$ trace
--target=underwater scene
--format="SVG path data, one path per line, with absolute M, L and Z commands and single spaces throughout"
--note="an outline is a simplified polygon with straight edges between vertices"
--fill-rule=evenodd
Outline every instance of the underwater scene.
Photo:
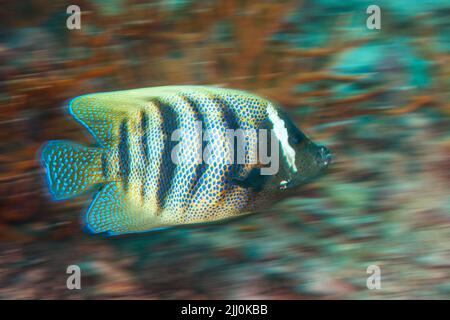
M 274 299 L 278 300 L 331 299 L 450 299 L 450 2 L 435 0 L 278 0 L 76 0 L 25 0 L 1 2 L 0 18 L 0 299 Z M 174 164 L 166 139 L 176 127 L 192 128 L 198 120 L 208 129 L 269 129 L 276 144 L 270 146 L 271 157 L 279 147 L 279 172 L 267 179 L 262 172 L 267 165 Z M 190 142 L 182 149 L 192 153 L 196 145 Z

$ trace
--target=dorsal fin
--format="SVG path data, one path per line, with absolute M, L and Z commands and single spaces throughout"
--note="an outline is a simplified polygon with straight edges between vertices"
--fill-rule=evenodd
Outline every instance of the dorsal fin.
M 151 97 L 148 100 L 135 98 L 126 91 L 118 92 L 91 94 L 80 96 L 72 100 L 69 105 L 69 110 L 71 114 L 89 130 L 96 140 L 102 147 L 109 148 L 117 144 L 120 131 L 120 127 L 124 120 L 128 118 L 134 113 L 140 113 L 143 109 L 150 114 L 156 109 L 156 104 Z
M 117 145 L 120 126 L 124 119 L 134 112 L 146 111 L 150 114 L 157 109 L 158 101 L 165 96 L 174 94 L 185 91 L 190 92 L 194 91 L 213 96 L 220 93 L 225 89 L 213 88 L 209 88 L 198 86 L 167 86 L 163 87 L 158 87 L 138 89 L 82 95 L 72 100 L 69 105 L 69 111 L 77 120 L 87 127 L 101 146 L 107 148 Z M 223 91 L 229 92 L 244 99 L 256 99 L 241 92 L 237 91 Z

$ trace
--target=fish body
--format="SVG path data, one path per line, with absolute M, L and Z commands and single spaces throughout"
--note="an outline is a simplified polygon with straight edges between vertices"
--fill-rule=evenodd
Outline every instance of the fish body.
M 326 148 L 315 145 L 296 127 L 283 110 L 264 98 L 242 91 L 203 86 L 168 86 L 84 95 L 73 99 L 69 106 L 70 113 L 91 132 L 97 143 L 98 147 L 88 147 L 69 141 L 49 141 L 43 149 L 41 156 L 51 194 L 57 199 L 66 199 L 97 188 L 97 192 L 92 203 L 85 216 L 85 227 L 92 233 L 106 233 L 112 235 L 146 231 L 176 225 L 209 222 L 237 216 L 250 212 L 286 188 L 300 184 L 323 170 L 329 164 L 330 154 Z M 271 133 L 271 152 L 279 151 L 279 163 L 274 174 L 261 174 L 268 164 L 258 160 L 258 143 L 262 138 L 256 134 L 243 135 L 243 162 L 235 163 L 236 151 L 219 138 L 229 129 L 252 133 L 265 128 Z M 208 160 L 204 159 L 205 140 L 197 138 L 199 132 L 208 132 L 207 147 L 210 151 Z

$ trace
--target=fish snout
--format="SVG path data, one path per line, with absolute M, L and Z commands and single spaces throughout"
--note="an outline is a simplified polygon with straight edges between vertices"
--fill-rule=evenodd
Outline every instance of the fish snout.
M 332 154 L 330 150 L 324 146 L 319 146 L 318 151 L 316 157 L 317 162 L 324 168 L 325 168 L 331 163 L 332 159 Z

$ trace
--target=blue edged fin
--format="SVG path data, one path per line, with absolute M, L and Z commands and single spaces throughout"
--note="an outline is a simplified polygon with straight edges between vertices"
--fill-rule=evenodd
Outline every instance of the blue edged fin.
M 120 182 L 110 182 L 103 187 L 97 194 L 86 214 L 85 222 L 87 231 L 91 233 L 107 233 L 124 231 L 128 229 L 126 216 L 125 203 L 123 193 L 123 189 Z
M 160 225 L 153 215 L 146 212 L 142 212 L 138 209 L 128 204 L 130 203 L 126 200 L 122 182 L 109 182 L 98 192 L 86 214 L 85 219 L 85 230 L 92 234 L 96 234 L 101 233 L 109 236 L 163 230 L 169 227 Z
M 91 186 L 103 182 L 102 168 L 101 160 L 102 150 L 97 148 L 91 148 L 67 141 L 51 141 L 44 146 L 41 155 L 41 159 L 46 171 L 47 178 L 50 192 L 56 199 L 65 199 L 70 198 L 79 194 L 86 190 Z
M 120 126 L 125 118 L 129 118 L 131 112 L 141 105 L 133 100 L 127 101 L 121 100 L 120 95 L 113 93 L 97 93 L 80 96 L 72 100 L 69 105 L 69 111 L 74 117 L 77 120 L 87 128 L 94 137 L 100 146 L 110 149 L 119 142 Z

